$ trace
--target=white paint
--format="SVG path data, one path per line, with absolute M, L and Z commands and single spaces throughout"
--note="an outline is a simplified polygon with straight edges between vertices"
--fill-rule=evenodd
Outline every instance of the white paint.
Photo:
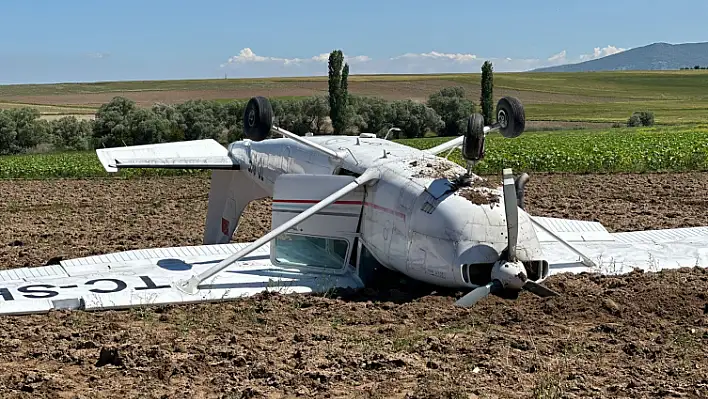
M 44 312 L 54 309 L 79 307 L 91 310 L 133 307 L 131 306 L 218 301 L 253 295 L 267 290 L 288 293 L 320 292 L 336 287 L 358 288 L 362 285 L 349 269 L 326 273 L 311 271 L 305 272 L 293 269 L 273 266 L 270 261 L 269 248 L 267 244 L 217 275 L 202 282 L 196 295 L 187 295 L 174 288 L 171 283 L 192 273 L 194 269 L 216 264 L 229 255 L 245 248 L 248 244 L 227 244 L 219 246 L 196 246 L 130 251 L 65 261 L 60 265 L 44 268 L 51 274 L 40 277 L 32 277 L 34 267 L 0 271 L 2 294 L 0 305 L 0 314 L 20 314 Z M 118 259 L 133 259 L 124 262 Z M 18 279 L 16 275 L 24 276 Z

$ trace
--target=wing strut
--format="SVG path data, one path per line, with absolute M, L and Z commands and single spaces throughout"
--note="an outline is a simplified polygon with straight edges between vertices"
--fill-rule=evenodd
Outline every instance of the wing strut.
M 423 150 L 423 152 L 435 155 L 437 155 L 447 150 L 451 151 L 463 145 L 464 139 L 464 135 L 462 135 L 439 145 L 428 149 Z M 484 134 L 486 134 L 494 130 L 494 129 L 488 126 L 484 126 L 483 129 Z
M 342 157 L 336 152 L 332 150 L 317 143 L 313 142 L 279 127 L 273 127 L 271 130 L 285 137 L 290 138 L 296 141 L 311 147 L 333 158 L 341 160 Z
M 529 215 L 531 222 L 537 227 L 538 227 L 554 238 L 569 249 L 581 257 L 583 261 L 582 262 L 585 266 L 590 267 L 597 267 L 596 263 L 591 260 L 591 259 L 578 249 L 567 241 L 562 238 L 549 229 L 542 225 L 532 217 Z
M 243 249 L 208 269 L 186 280 L 177 281 L 175 285 L 177 289 L 188 294 L 196 294 L 198 285 L 205 280 L 213 276 L 228 267 L 235 262 L 244 257 L 269 242 L 296 225 L 314 215 L 319 211 L 367 182 L 380 178 L 380 172 L 376 169 L 370 169 L 347 185 L 322 200 L 275 229 L 271 231 Z

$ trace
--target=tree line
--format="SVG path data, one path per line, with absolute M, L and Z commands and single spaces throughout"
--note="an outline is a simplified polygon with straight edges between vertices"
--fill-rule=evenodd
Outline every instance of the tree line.
M 98 148 L 158 143 L 211 138 L 225 144 L 242 138 L 242 119 L 247 100 L 218 101 L 206 100 L 191 100 L 178 104 L 157 103 L 148 108 L 139 107 L 133 100 L 118 96 L 99 108 L 93 120 L 83 120 L 70 116 L 51 121 L 43 120 L 38 110 L 29 107 L 0 110 L 0 155 L 37 151 L 89 150 Z M 460 86 L 442 88 L 429 96 L 425 102 L 406 100 L 388 101 L 378 97 L 356 96 L 348 94 L 349 67 L 339 49 L 330 53 L 328 91 L 326 95 L 301 98 L 271 98 L 277 125 L 299 135 L 311 132 L 315 134 L 357 134 L 361 132 L 375 133 L 382 137 L 392 126 L 401 129 L 391 138 L 417 138 L 432 134 L 442 136 L 455 136 L 463 133 L 466 128 L 466 118 L 477 109 L 475 104 L 467 98 L 464 88 Z M 488 124 L 492 121 L 492 64 L 486 61 L 482 69 L 482 93 L 480 97 L 481 110 Z

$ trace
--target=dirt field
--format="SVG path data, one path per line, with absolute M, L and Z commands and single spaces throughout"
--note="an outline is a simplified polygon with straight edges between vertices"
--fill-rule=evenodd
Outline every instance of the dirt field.
M 486 397 L 495 398 L 708 397 L 708 272 L 702 269 L 686 269 L 656 274 L 637 273 L 624 277 L 556 276 L 547 284 L 563 293 L 560 298 L 541 299 L 524 293 L 517 302 L 490 297 L 469 311 L 452 307 L 456 295 L 426 291 L 408 292 L 393 289 L 341 294 L 337 297 L 291 296 L 263 296 L 228 303 L 92 313 L 72 312 L 1 319 L 0 397 L 5 398 L 144 398 L 368 397 L 451 398 Z M 74 257 L 143 247 L 200 244 L 209 180 L 194 178 L 166 178 L 137 181 L 108 180 L 0 181 L 0 265 L 5 268 L 42 264 L 54 256 Z M 613 231 L 708 225 L 708 172 L 676 175 L 533 175 L 525 199 L 532 214 L 600 221 Z M 269 201 L 250 205 L 235 240 L 252 240 L 269 228 Z
M 42 104 L 57 106 L 64 105 L 97 107 L 108 102 L 115 96 L 123 96 L 131 99 L 141 106 L 152 106 L 155 102 L 170 103 L 180 103 L 192 99 L 200 99 L 211 100 L 236 98 L 245 99 L 259 95 L 271 97 L 326 95 L 328 88 L 326 80 L 318 81 L 261 82 L 251 84 L 241 81 L 235 81 L 231 88 L 227 85 L 218 89 L 202 89 L 194 88 L 186 89 L 152 90 L 147 88 L 143 90 L 119 91 L 96 93 L 77 93 L 30 95 L 8 95 L 1 98 L 6 101 L 21 103 Z M 368 81 L 354 80 L 349 82 L 348 91 L 356 95 L 376 96 L 391 100 L 410 99 L 416 101 L 425 101 L 429 95 L 444 87 L 453 86 L 463 86 L 471 99 L 478 99 L 480 91 L 479 82 L 459 82 L 452 80 L 435 79 L 406 81 L 396 79 L 389 81 Z M 495 89 L 495 95 L 501 96 L 508 95 L 518 96 L 524 103 L 540 104 L 545 103 L 599 103 L 611 101 L 612 97 L 594 97 L 548 92 L 515 90 L 502 87 Z

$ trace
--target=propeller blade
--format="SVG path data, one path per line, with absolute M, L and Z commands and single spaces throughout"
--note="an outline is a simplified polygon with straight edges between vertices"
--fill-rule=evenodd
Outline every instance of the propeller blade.
M 516 248 L 518 236 L 518 212 L 516 192 L 516 186 L 511 168 L 503 169 L 503 190 L 508 238 L 508 260 L 512 262 L 516 260 Z
M 537 283 L 531 280 L 529 280 L 524 284 L 523 288 L 530 292 L 535 294 L 540 297 L 544 297 L 559 296 L 560 294 L 547 287 Z
M 465 307 L 465 308 L 473 306 L 477 302 L 482 299 L 491 294 L 495 282 L 493 281 L 484 286 L 480 286 L 474 289 L 456 301 L 455 304 L 456 306 Z

